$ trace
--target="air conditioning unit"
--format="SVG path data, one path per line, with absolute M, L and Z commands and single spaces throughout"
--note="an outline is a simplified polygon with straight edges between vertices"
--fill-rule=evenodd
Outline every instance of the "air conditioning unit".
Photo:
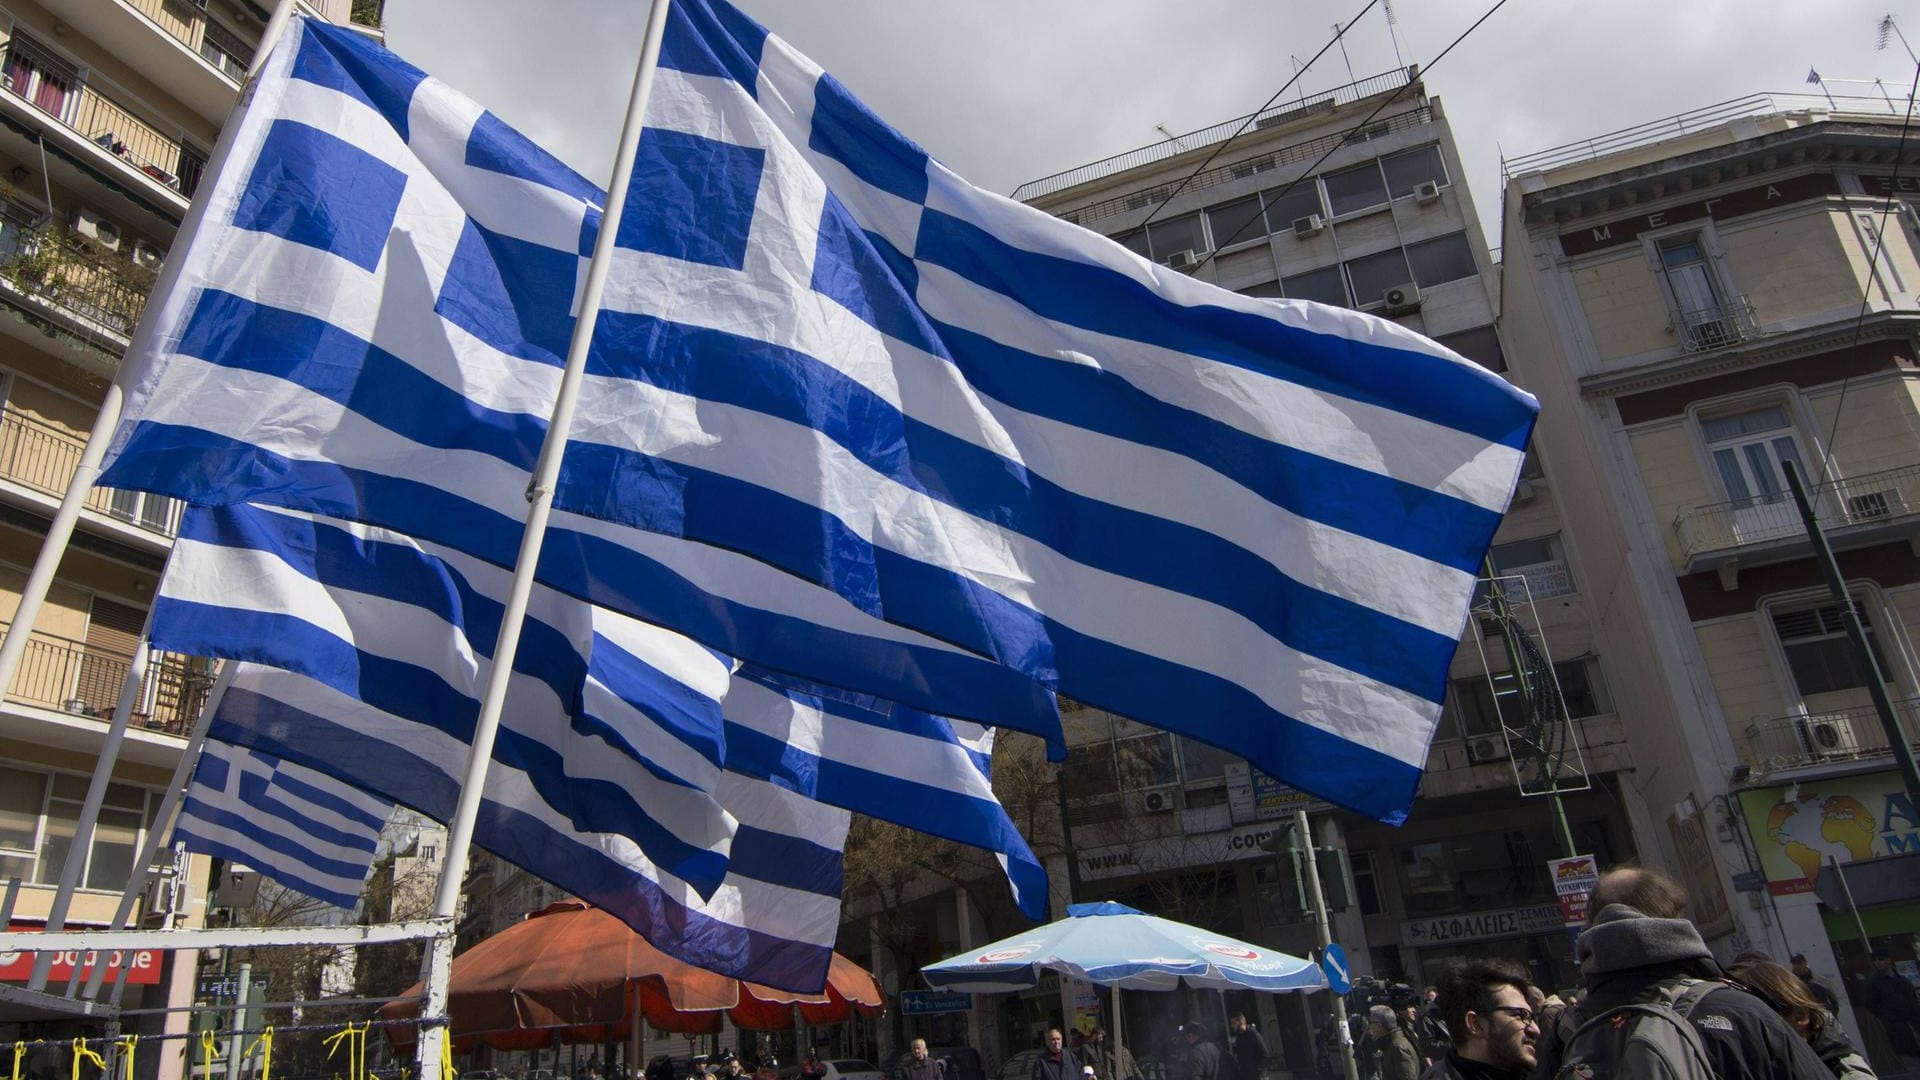
M 1847 513 L 1850 521 L 1857 522 L 1882 521 L 1907 513 L 1904 499 L 1897 489 L 1889 489 L 1848 496 L 1846 500 Z
M 1411 283 L 1390 287 L 1383 292 L 1381 302 L 1387 314 L 1400 314 L 1419 310 L 1421 303 L 1421 295 L 1417 286 Z
M 121 243 L 121 232 L 118 225 L 88 208 L 81 208 L 75 212 L 70 224 L 71 231 L 96 248 L 106 251 L 117 251 Z
M 1194 250 L 1182 250 L 1173 253 L 1164 260 L 1165 265 L 1173 269 L 1184 272 L 1193 270 L 1198 264 L 1201 258 Z
M 1139 793 L 1139 806 L 1143 813 L 1152 814 L 1169 813 L 1176 809 L 1178 800 L 1172 787 L 1163 787 L 1144 790 Z
M 1479 764 L 1508 760 L 1511 754 L 1507 741 L 1503 736 L 1495 735 L 1469 737 L 1466 742 L 1467 757 L 1474 763 Z
M 1421 205 L 1427 205 L 1437 202 L 1440 198 L 1440 189 L 1438 183 L 1434 181 L 1424 181 L 1417 185 L 1413 193 L 1416 202 Z
M 1801 726 L 1802 739 L 1809 753 L 1820 759 L 1857 757 L 1862 748 L 1851 721 L 1845 717 L 1831 716 L 1818 716 L 1805 719 Z
M 165 252 L 157 245 L 144 240 L 136 240 L 133 245 L 131 255 L 133 263 L 137 266 L 146 269 L 158 269 L 164 260 Z
M 1294 220 L 1292 226 L 1295 237 L 1305 238 L 1317 235 L 1325 229 L 1325 221 L 1319 214 L 1311 214 Z

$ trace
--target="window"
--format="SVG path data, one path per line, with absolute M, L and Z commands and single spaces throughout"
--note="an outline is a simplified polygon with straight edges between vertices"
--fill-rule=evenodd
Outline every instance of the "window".
M 1480 327 L 1437 338 L 1438 342 L 1468 359 L 1496 373 L 1502 373 L 1508 370 L 1494 325 Z
M 1519 727 L 1527 721 L 1516 693 L 1518 687 L 1510 670 L 1453 680 L 1445 708 L 1453 717 L 1461 737 L 1499 734 L 1503 727 Z M 1596 658 L 1584 657 L 1555 663 L 1552 670 L 1569 720 L 1610 714 L 1613 707 Z
M 1385 204 L 1389 201 L 1386 187 L 1377 159 L 1357 167 L 1327 174 L 1322 179 L 1326 188 L 1328 201 L 1333 215 L 1338 216 Z
M 1256 284 L 1236 290 L 1242 295 L 1259 298 L 1277 298 L 1285 295 L 1279 282 L 1275 281 Z
M 1179 740 L 1182 779 L 1188 783 L 1218 779 L 1223 776 L 1226 765 L 1236 760 L 1235 755 L 1190 738 L 1182 736 Z
M 45 797 L 47 776 L 10 768 L 0 768 L 0 877 L 31 880 L 34 854 L 39 845 L 40 819 Z
M 1412 270 L 1412 280 L 1424 289 L 1448 282 L 1473 277 L 1477 272 L 1471 248 L 1463 232 L 1409 245 L 1406 250 L 1406 256 Z
M 1664 240 L 1659 243 L 1659 253 L 1667 282 L 1683 323 L 1690 326 L 1723 318 L 1722 301 L 1700 234 L 1689 234 Z
M 1547 825 L 1543 824 L 1523 829 L 1498 829 L 1452 837 L 1443 841 L 1413 844 L 1400 850 L 1408 916 L 1418 916 L 1487 908 L 1501 908 L 1553 895 L 1545 863 L 1538 853 L 1553 849 Z
M 1152 255 L 1147 233 L 1145 229 L 1136 228 L 1119 234 L 1115 234 L 1112 238 L 1140 256 L 1151 259 Z
M 1332 266 L 1283 278 L 1281 284 L 1285 295 L 1290 298 L 1309 300 L 1337 306 L 1349 306 L 1349 300 L 1340 266 Z
M 1420 184 L 1428 181 L 1444 186 L 1449 182 L 1437 144 L 1422 147 L 1386 156 L 1380 160 L 1390 195 L 1395 198 L 1411 195 Z
M 1387 290 L 1408 283 L 1411 279 L 1405 253 L 1398 247 L 1352 260 L 1345 264 L 1354 296 L 1359 306 L 1364 307 L 1380 302 Z
M 1838 603 L 1788 607 L 1772 611 L 1771 618 L 1796 689 L 1803 697 L 1868 686 L 1868 676 L 1846 635 L 1842 611 Z M 1871 623 L 1861 611 L 1871 654 L 1884 676 L 1888 669 Z M 1861 600 L 1855 597 L 1856 610 L 1861 608 Z
M 1729 500 L 1753 505 L 1779 503 L 1787 496 L 1782 463 L 1791 462 L 1806 476 L 1785 406 L 1781 404 L 1734 414 L 1702 418 L 1701 427 L 1713 464 Z
M 140 840 L 148 820 L 147 791 L 130 785 L 113 783 L 107 789 L 80 885 L 81 889 L 110 890 L 123 889 L 130 876 Z M 20 774 L 32 778 L 27 782 L 30 793 L 36 787 L 47 791 L 43 807 L 32 808 L 41 825 L 36 860 L 23 853 L 6 861 L 20 870 L 24 880 L 29 863 L 35 863 L 30 877 L 36 883 L 50 885 L 57 883 L 75 832 L 89 782 L 85 777 L 62 774 L 48 778 L 35 774 Z M 23 837 L 28 799 L 9 797 L 8 822 L 15 828 L 4 842 L 10 844 Z
M 202 56 L 236 82 L 245 78 L 247 68 L 255 51 L 241 37 L 210 18 L 206 23 L 200 51 Z
M 1526 579 L 1529 591 L 1534 599 L 1567 594 L 1574 592 L 1560 537 L 1556 534 L 1536 538 L 1494 545 L 1488 553 L 1497 575 L 1521 575 Z
M 1373 852 L 1350 852 L 1350 865 L 1355 891 L 1355 900 L 1362 915 L 1370 916 L 1384 914 L 1384 908 L 1381 897 Z
M 1214 250 L 1266 236 L 1260 197 L 1255 195 L 1208 209 L 1206 213 L 1212 239 L 1212 246 Z
M 1164 731 L 1116 740 L 1113 745 L 1115 770 L 1122 789 L 1129 791 L 1175 783 L 1177 779 L 1171 735 Z
M 1871 257 L 1876 284 L 1885 292 L 1896 293 L 1904 291 L 1901 279 L 1892 261 L 1891 254 L 1886 248 L 1882 227 L 1884 216 L 1880 211 L 1866 211 L 1855 214 L 1864 251 Z
M 5 77 L 9 89 L 49 115 L 66 119 L 71 106 L 77 103 L 82 80 L 78 69 L 28 37 L 16 32 L 7 47 L 5 59 Z
M 1315 215 L 1324 216 L 1317 182 L 1311 177 L 1305 177 L 1289 187 L 1271 189 L 1263 193 L 1268 232 L 1279 234 L 1290 233 L 1296 220 Z
M 188 144 L 183 142 L 181 146 L 177 166 L 174 171 L 178 179 L 177 188 L 182 194 L 190 197 L 194 194 L 204 174 L 209 155 Z
M 1184 251 L 1204 252 L 1208 250 L 1202 230 L 1201 221 L 1199 214 L 1189 214 L 1184 216 L 1156 222 L 1149 225 L 1147 230 L 1155 261 L 1164 262 L 1177 252 Z

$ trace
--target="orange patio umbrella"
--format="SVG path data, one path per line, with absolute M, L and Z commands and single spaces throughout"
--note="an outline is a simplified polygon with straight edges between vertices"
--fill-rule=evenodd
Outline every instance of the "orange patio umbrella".
M 792 1027 L 792 1009 L 797 1006 L 809 1024 L 834 1023 L 855 1015 L 878 1016 L 885 1002 L 874 976 L 835 952 L 824 992 L 810 995 L 778 990 L 706 971 L 662 953 L 613 915 L 577 902 L 556 903 L 454 957 L 448 1009 L 457 1049 L 468 1049 L 476 1040 L 497 1049 L 529 1049 L 551 1045 L 557 1033 L 562 1041 L 595 1043 L 629 1039 L 635 1014 L 660 1031 L 707 1034 L 719 1032 L 723 1014 L 744 1030 L 774 1030 Z M 405 996 L 381 1008 L 382 1020 L 417 1019 L 424 985 L 416 984 Z M 398 1025 L 386 1028 L 397 1050 L 413 1044 L 414 1028 Z

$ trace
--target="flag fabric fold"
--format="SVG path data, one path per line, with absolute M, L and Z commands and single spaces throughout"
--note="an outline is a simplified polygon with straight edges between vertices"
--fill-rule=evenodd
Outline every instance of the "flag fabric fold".
M 211 737 L 206 741 L 183 801 L 173 837 L 188 850 L 243 865 L 289 889 L 342 908 L 354 909 L 378 851 L 381 831 L 395 807 L 337 779 L 328 773 Z

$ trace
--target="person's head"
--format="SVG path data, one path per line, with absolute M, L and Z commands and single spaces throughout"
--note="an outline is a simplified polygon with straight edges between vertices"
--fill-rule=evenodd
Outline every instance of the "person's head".
M 1822 1034 L 1829 1020 L 1824 1008 L 1814 999 L 1804 983 L 1791 970 L 1767 958 L 1742 956 L 1726 969 L 1727 975 L 1751 990 L 1791 1024 L 1810 1043 Z
M 1403 1026 L 1411 1023 L 1417 1018 L 1418 1006 L 1415 1001 L 1408 1000 L 1397 1005 L 1395 1009 L 1396 1014 Z
M 1106 1033 L 1102 1027 L 1095 1026 L 1089 1033 L 1087 1037 L 1088 1041 L 1096 1045 L 1103 1045 L 1106 1038 Z
M 744 1071 L 742 1064 L 738 1058 L 729 1056 L 725 1062 L 726 1074 L 731 1077 L 736 1077 L 742 1075 Z
M 1886 949 L 1875 949 L 1871 955 L 1872 964 L 1875 970 L 1883 973 L 1892 970 L 1892 956 Z
M 925 1040 L 920 1038 L 914 1038 L 910 1044 L 910 1051 L 913 1057 L 917 1061 L 921 1061 L 926 1059 L 928 1051 Z
M 1795 974 L 1803 978 L 1810 978 L 1812 974 L 1809 963 L 1805 955 L 1801 953 L 1793 953 L 1790 958 L 1790 967 Z
M 1590 909 L 1597 912 L 1613 904 L 1623 904 L 1651 918 L 1680 919 L 1685 917 L 1688 897 L 1684 889 L 1670 877 L 1659 871 L 1639 866 L 1625 866 L 1612 869 L 1600 876 L 1589 899 Z
M 1247 1030 L 1248 1024 L 1245 1014 L 1241 1012 L 1234 1012 L 1229 1017 L 1228 1025 L 1231 1032 L 1238 1034 Z
M 1046 1031 L 1045 1041 L 1046 1048 L 1051 1052 L 1058 1053 L 1063 1049 L 1064 1040 L 1062 1030 L 1058 1028 L 1051 1028 Z
M 1523 991 L 1528 1007 L 1538 1013 L 1546 1003 L 1548 995 L 1536 985 L 1528 984 Z
M 1374 1005 L 1368 1011 L 1369 1032 L 1377 1039 L 1385 1037 L 1398 1026 L 1398 1021 L 1392 1007 L 1385 1005 Z
M 1423 996 L 1424 1000 L 1427 1004 L 1432 1004 L 1437 998 L 1438 992 L 1436 987 L 1430 985 L 1425 988 Z
M 1198 1024 L 1192 1023 L 1181 1024 L 1178 1030 L 1189 1045 L 1197 1043 L 1201 1035 L 1201 1030 Z
M 1507 1070 L 1531 1069 L 1536 1063 L 1535 1043 L 1540 1033 L 1526 994 L 1530 983 L 1524 969 L 1509 961 L 1488 959 L 1463 962 L 1447 970 L 1438 985 L 1437 1001 L 1459 1057 Z

